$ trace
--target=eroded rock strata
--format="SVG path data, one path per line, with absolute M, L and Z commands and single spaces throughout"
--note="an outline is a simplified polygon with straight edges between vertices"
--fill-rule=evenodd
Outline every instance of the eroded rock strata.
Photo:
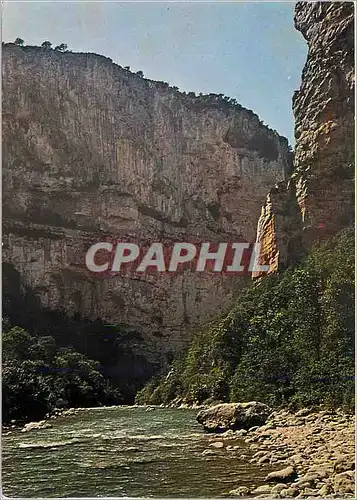
M 8 44 L 3 47 L 3 195 L 5 284 L 10 287 L 13 280 L 7 271 L 19 277 L 19 290 L 30 290 L 42 308 L 61 311 L 70 317 L 76 316 L 118 324 L 139 333 L 143 339 L 132 348 L 153 361 L 160 361 L 170 352 L 175 353 L 185 344 L 191 330 L 230 306 L 233 295 L 244 285 L 245 279 L 218 274 L 198 273 L 129 275 L 98 277 L 85 268 L 85 253 L 91 244 L 108 239 L 133 241 L 143 245 L 157 241 L 170 245 L 175 241 L 202 242 L 255 241 L 256 228 L 262 204 L 270 187 L 288 177 L 290 156 L 287 141 L 261 123 L 255 114 L 238 105 L 230 105 L 219 95 L 197 97 L 183 94 L 164 83 L 150 81 L 120 67 L 107 58 L 93 54 L 62 53 L 37 47 L 22 47 Z
M 309 249 L 314 241 L 330 236 L 352 223 L 354 219 L 354 36 L 354 4 L 350 2 L 297 2 L 295 10 L 295 26 L 302 34 L 308 43 L 308 56 L 303 71 L 300 89 L 294 94 L 293 103 L 296 142 L 293 172 L 290 180 L 277 186 L 269 193 L 259 222 L 257 239 L 262 243 L 261 262 L 270 262 L 272 271 L 293 261 Z

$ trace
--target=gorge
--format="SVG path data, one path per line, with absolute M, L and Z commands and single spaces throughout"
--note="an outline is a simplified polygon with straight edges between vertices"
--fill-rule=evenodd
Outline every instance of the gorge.
M 12 323 L 34 332 L 53 334 L 61 346 L 73 346 L 104 365 L 104 372 L 114 380 L 137 380 L 129 391 L 130 399 L 142 384 L 187 350 L 192 338 L 196 356 L 201 357 L 209 383 L 196 380 L 188 399 L 231 398 L 229 385 L 242 354 L 242 337 L 236 324 L 242 322 L 244 332 L 252 318 L 247 305 L 248 318 L 236 314 L 236 303 L 257 300 L 242 295 L 251 279 L 220 274 L 196 274 L 95 277 L 85 268 L 85 254 L 91 244 L 113 237 L 146 245 L 158 240 L 168 245 L 181 240 L 197 244 L 204 242 L 261 242 L 261 264 L 269 263 L 271 271 L 280 271 L 301 261 L 317 241 L 328 240 L 353 224 L 354 92 L 353 3 L 296 3 L 295 25 L 307 41 L 309 49 L 300 89 L 293 97 L 296 143 L 294 161 L 287 140 L 264 125 L 255 114 L 221 95 L 187 95 L 163 82 L 150 81 L 96 54 L 62 52 L 40 47 L 3 44 L 3 268 L 5 311 Z M 331 267 L 317 271 L 323 274 L 316 282 L 306 281 L 301 285 L 306 295 L 316 288 L 316 304 L 300 304 L 300 310 L 272 311 L 279 329 L 296 328 L 296 339 L 301 331 L 315 331 L 319 344 L 326 342 L 325 329 L 333 340 L 341 327 L 331 334 L 332 325 L 317 325 L 316 318 L 321 316 L 320 301 L 333 299 Z M 348 231 L 321 253 L 328 262 L 335 248 L 345 266 L 345 283 L 334 284 L 348 296 L 340 299 L 351 303 L 350 263 L 351 235 Z M 347 359 L 353 350 L 350 315 L 341 312 Z M 290 397 L 290 374 L 275 374 L 283 400 Z M 160 403 L 185 396 L 177 379 Z M 280 296 L 268 286 L 277 279 L 274 272 L 272 279 L 261 285 L 261 297 Z M 292 305 L 302 290 L 283 278 Z M 204 330 L 204 344 L 213 345 L 214 354 L 206 359 L 200 350 L 203 339 L 195 334 Z M 223 337 L 221 327 L 204 326 L 218 317 L 226 325 Z M 311 323 L 300 325 L 301 317 L 311 305 Z M 233 359 L 220 358 L 222 351 L 232 347 Z M 277 319 L 286 313 L 289 319 L 281 326 Z M 258 337 L 269 327 L 257 325 Z M 203 371 L 194 363 L 198 379 Z M 213 392 L 206 387 L 212 383 L 218 386 Z M 313 263 L 308 276 L 317 273 Z M 264 304 L 262 317 L 269 314 Z M 120 328 L 120 334 L 106 328 Z M 232 337 L 225 338 L 228 327 Z
M 78 318 L 118 325 L 135 336 L 129 347 L 130 366 L 136 358 L 139 372 L 171 359 L 185 347 L 195 329 L 231 306 L 233 298 L 249 279 L 214 273 L 189 273 L 154 276 L 150 274 L 99 277 L 85 268 L 85 255 L 90 245 L 107 238 L 133 242 L 143 247 L 157 241 L 168 245 L 182 241 L 196 244 L 240 241 L 254 243 L 260 210 L 270 186 L 287 178 L 291 169 L 291 154 L 287 140 L 262 124 L 257 115 L 219 95 L 194 96 L 182 93 L 163 82 L 153 82 L 120 67 L 107 58 L 93 54 L 62 53 L 51 49 L 5 44 L 3 48 L 3 185 L 3 230 L 4 292 L 15 300 L 27 293 L 36 305 L 35 319 L 44 311 L 55 311 L 69 319 Z M 36 319 L 34 328 L 40 328 Z
M 101 55 L 66 51 L 66 45 L 23 46 L 23 40 L 3 44 L 3 159 L 2 478 L 6 497 L 57 497 L 294 498 L 355 498 L 355 361 L 354 100 L 354 4 L 349 2 L 296 2 L 294 25 L 307 42 L 308 52 L 299 88 L 292 97 L 296 144 L 293 152 L 286 139 L 262 123 L 258 116 L 222 94 L 184 93 L 164 82 L 151 81 Z M 249 273 L 212 272 L 182 267 L 179 272 L 137 272 L 136 265 L 120 273 L 119 265 L 130 252 L 150 248 L 157 242 L 165 249 L 185 248 L 207 252 L 207 244 L 258 248 L 256 264 L 269 266 L 268 273 L 252 266 Z M 101 241 L 105 251 L 88 266 L 87 251 Z M 248 254 L 242 251 L 242 263 L 249 263 Z M 103 262 L 109 269 L 96 269 Z

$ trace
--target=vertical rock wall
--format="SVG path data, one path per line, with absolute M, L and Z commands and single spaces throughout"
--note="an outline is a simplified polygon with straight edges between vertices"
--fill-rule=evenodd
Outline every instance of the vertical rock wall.
M 293 103 L 296 142 L 293 173 L 290 180 L 277 186 L 269 194 L 259 222 L 257 239 L 262 245 L 261 262 L 270 262 L 272 272 L 280 265 L 285 266 L 306 252 L 314 241 L 325 238 L 352 224 L 354 219 L 354 135 L 355 127 L 354 114 L 354 4 L 350 2 L 297 2 L 295 10 L 295 26 L 302 34 L 308 43 L 308 56 L 303 70 L 300 89 L 294 94 Z
M 176 241 L 201 242 L 254 241 L 260 210 L 270 186 L 288 177 L 290 156 L 287 140 L 263 125 L 254 113 L 238 105 L 230 105 L 219 95 L 195 97 L 183 94 L 162 82 L 154 82 L 130 73 L 106 58 L 92 54 L 61 53 L 36 47 L 19 47 L 9 44 L 3 47 L 3 193 L 4 240 L 3 253 L 6 269 L 19 276 L 22 289 L 30 290 L 42 308 L 59 311 L 66 315 L 105 321 L 139 333 L 142 339 L 133 348 L 152 361 L 160 362 L 170 353 L 176 353 L 187 341 L 193 329 L 229 307 L 234 296 L 245 283 L 244 279 L 220 274 L 194 273 L 100 277 L 92 275 L 85 267 L 85 253 L 91 244 L 107 239 L 135 241 L 143 246 L 159 240 L 169 246 Z M 11 287 L 10 277 L 6 286 Z

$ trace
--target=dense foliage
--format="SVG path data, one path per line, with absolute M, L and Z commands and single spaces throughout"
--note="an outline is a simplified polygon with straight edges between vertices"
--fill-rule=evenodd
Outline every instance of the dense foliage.
M 103 376 L 99 363 L 76 351 L 72 348 L 57 348 L 55 340 L 52 336 L 39 336 L 30 334 L 20 327 L 7 327 L 4 321 L 2 337 L 2 387 L 3 417 L 4 421 L 15 419 L 27 420 L 41 418 L 48 412 L 56 408 L 97 406 L 99 404 L 110 404 L 122 402 L 122 397 L 118 389 L 113 388 L 109 380 Z
M 190 403 L 257 400 L 276 406 L 288 403 L 298 406 L 322 404 L 336 406 L 352 407 L 354 403 L 354 231 L 345 229 L 331 241 L 315 247 L 304 261 L 295 267 L 255 282 L 241 295 L 238 302 L 229 314 L 214 322 L 195 336 L 185 355 L 174 362 L 169 372 L 154 379 L 137 395 L 137 403 L 167 404 L 178 398 Z

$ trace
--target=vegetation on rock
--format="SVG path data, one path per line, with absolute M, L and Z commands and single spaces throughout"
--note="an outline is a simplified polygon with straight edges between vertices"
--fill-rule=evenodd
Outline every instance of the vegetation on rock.
M 67 44 L 63 43 L 59 44 L 61 45 L 56 46 L 54 50 L 57 51 L 63 52 L 67 50 L 68 47 Z
M 227 314 L 200 331 L 193 339 L 185 355 L 174 361 L 169 372 L 156 377 L 137 395 L 137 403 L 168 404 L 179 400 L 191 403 L 203 403 L 258 400 L 273 406 L 291 403 L 296 406 L 324 404 L 330 406 L 354 407 L 354 232 L 349 229 L 341 232 L 330 241 L 315 246 L 309 255 L 299 265 L 256 281 L 242 294 L 234 308 Z
M 44 41 L 41 45 L 41 47 L 48 49 L 50 49 L 52 47 L 52 43 L 49 41 Z

